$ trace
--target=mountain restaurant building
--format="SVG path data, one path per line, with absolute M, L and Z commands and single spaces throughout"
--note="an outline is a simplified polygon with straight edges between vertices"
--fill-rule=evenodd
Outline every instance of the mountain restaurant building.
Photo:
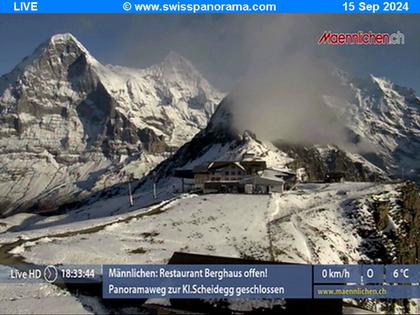
M 193 191 L 205 193 L 236 193 L 259 194 L 267 194 L 276 192 L 280 193 L 294 184 L 296 177 L 293 173 L 268 168 L 265 161 L 254 157 L 250 154 L 246 154 L 241 161 L 217 161 L 205 163 L 197 166 L 190 170 L 177 170 L 174 175 L 183 179 L 188 178 L 193 180 Z

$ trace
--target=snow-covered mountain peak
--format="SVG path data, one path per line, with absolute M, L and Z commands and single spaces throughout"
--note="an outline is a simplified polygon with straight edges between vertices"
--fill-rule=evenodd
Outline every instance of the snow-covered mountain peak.
M 76 38 L 75 36 L 70 33 L 57 33 L 59 34 L 52 35 L 49 40 L 51 43 L 64 42 L 72 41 L 78 43 L 78 45 L 83 46 Z
M 186 72 L 190 72 L 201 76 L 197 70 L 190 61 L 181 55 L 174 51 L 170 51 L 159 65 L 162 70 L 171 71 Z
M 72 65 L 80 64 L 89 65 L 100 65 L 99 63 L 79 41 L 69 32 L 64 34 L 58 34 L 54 35 L 42 43 L 34 50 L 32 54 L 24 58 L 11 72 L 0 77 L 0 97 L 7 87 L 12 86 L 16 83 L 23 88 L 27 84 L 39 80 L 48 86 L 47 81 L 53 80 L 56 81 L 67 80 L 68 71 L 76 69 L 76 67 L 71 68 Z M 42 86 L 37 87 L 33 86 L 32 88 L 38 89 Z
M 85 55 L 86 59 L 93 63 L 99 62 L 92 56 L 88 50 L 75 36 L 70 33 L 63 33 L 61 34 L 56 34 L 50 37 L 45 46 L 47 46 L 50 52 L 54 52 L 61 55 L 65 55 L 73 52 L 74 54 L 79 55 Z
M 47 40 L 40 45 L 30 56 L 24 59 L 24 62 L 27 64 L 33 63 L 35 61 L 39 61 L 43 59 L 54 59 L 62 61 L 62 62 L 68 60 L 69 62 L 74 59 L 79 57 L 84 54 L 87 58 L 93 61 L 95 60 L 90 54 L 83 44 L 78 41 L 72 34 L 68 33 L 58 34 L 52 36 Z
M 56 34 L 51 36 L 48 40 L 47 43 L 50 45 L 73 45 L 78 47 L 79 49 L 85 51 L 83 52 L 88 52 L 86 48 L 84 46 L 75 36 L 70 33 L 59 33 L 61 34 Z
M 169 83 L 175 84 L 185 89 L 209 89 L 214 90 L 214 89 L 189 60 L 177 53 L 171 50 L 162 62 L 147 69 L 155 78 L 159 79 L 164 80 Z
M 377 84 L 381 89 L 388 89 L 393 87 L 393 83 L 389 80 L 386 78 L 382 77 L 378 77 L 372 74 L 370 74 L 369 77 L 372 81 L 372 82 Z
M 353 78 L 346 76 L 347 79 L 340 80 L 345 93 L 338 98 L 330 97 L 325 98 L 327 105 L 336 112 L 338 117 L 355 136 L 354 138 L 362 141 L 367 141 L 371 152 L 367 155 L 379 166 L 387 172 L 396 176 L 402 176 L 419 181 L 419 171 L 417 158 L 420 147 L 420 100 L 413 89 L 401 86 L 386 78 L 370 75 L 363 78 Z

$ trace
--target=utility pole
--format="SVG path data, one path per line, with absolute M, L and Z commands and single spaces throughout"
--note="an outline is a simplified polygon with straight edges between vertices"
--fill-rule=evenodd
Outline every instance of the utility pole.
M 134 206 L 133 195 L 131 193 L 131 182 L 128 182 L 128 202 L 130 203 L 130 207 Z
M 129 202 L 131 208 L 134 205 L 132 193 L 131 186 L 131 181 L 129 181 L 128 184 L 129 198 Z
M 184 190 L 186 189 L 184 188 L 185 186 L 184 178 L 180 179 L 182 180 L 182 193 L 186 192 Z
M 156 182 L 156 174 L 157 173 L 153 172 L 153 198 L 156 199 L 157 199 L 157 195 Z

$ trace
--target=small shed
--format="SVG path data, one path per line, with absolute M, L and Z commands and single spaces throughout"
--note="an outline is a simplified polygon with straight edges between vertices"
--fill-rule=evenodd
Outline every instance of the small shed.
M 278 176 L 278 174 L 273 170 L 268 169 L 258 172 L 257 175 L 247 177 L 241 182 L 246 186 L 245 191 L 248 193 L 255 193 L 264 194 L 276 192 L 280 193 L 284 192 L 285 180 Z

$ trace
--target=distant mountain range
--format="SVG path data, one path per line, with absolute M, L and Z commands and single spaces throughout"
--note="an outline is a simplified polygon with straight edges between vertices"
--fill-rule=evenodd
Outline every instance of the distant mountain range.
M 44 42 L 9 73 L 0 77 L 0 214 L 26 210 L 40 211 L 56 209 L 60 205 L 80 200 L 91 193 L 124 181 L 131 176 L 140 178 L 205 127 L 223 95 L 206 81 L 188 60 L 172 52 L 159 64 L 143 69 L 134 69 L 100 64 L 78 40 L 70 34 L 58 34 Z

